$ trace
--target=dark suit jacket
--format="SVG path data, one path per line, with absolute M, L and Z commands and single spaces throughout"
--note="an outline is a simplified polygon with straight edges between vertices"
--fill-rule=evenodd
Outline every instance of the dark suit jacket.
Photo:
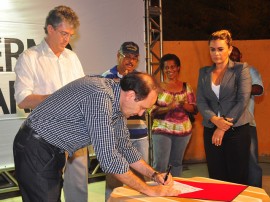
M 215 65 L 211 66 L 207 66 L 200 69 L 199 74 L 197 90 L 197 104 L 199 111 L 203 117 L 203 126 L 211 128 L 215 126 L 210 120 L 211 117 L 218 114 L 219 111 L 221 115 L 225 115 L 226 117 L 233 118 L 234 127 L 240 126 L 250 122 L 251 116 L 248 110 L 248 103 L 250 98 L 251 90 L 251 78 L 249 73 L 249 69 L 247 63 L 237 63 L 229 61 L 228 69 L 226 71 L 220 86 L 219 100 L 213 91 L 211 85 L 212 85 L 211 74 L 212 76 L 212 71 L 216 68 Z

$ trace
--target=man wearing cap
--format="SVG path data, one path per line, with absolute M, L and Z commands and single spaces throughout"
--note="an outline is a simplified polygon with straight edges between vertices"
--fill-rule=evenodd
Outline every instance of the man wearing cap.
M 139 48 L 137 44 L 133 42 L 124 42 L 121 46 L 117 54 L 117 58 L 118 64 L 102 74 L 103 77 L 118 80 L 122 79 L 123 76 L 131 72 L 134 72 L 138 65 L 139 57 Z M 141 116 L 136 115 L 128 118 L 127 122 L 127 126 L 129 130 L 130 134 L 130 138 L 133 146 L 137 148 L 137 149 L 141 154 L 143 159 L 148 163 L 149 146 L 147 130 L 147 126 L 145 122 L 145 115 Z M 123 186 L 123 183 L 118 180 L 111 174 L 106 174 L 106 182 L 105 199 L 106 202 L 114 188 L 118 187 Z M 143 176 L 138 173 L 136 173 L 140 178 L 144 180 Z

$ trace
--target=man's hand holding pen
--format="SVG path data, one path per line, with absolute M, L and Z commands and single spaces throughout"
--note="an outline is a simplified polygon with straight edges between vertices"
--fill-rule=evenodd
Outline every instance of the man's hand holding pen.
M 152 180 L 158 183 L 159 184 L 166 185 L 173 184 L 173 179 L 171 174 L 170 173 L 171 167 L 173 166 L 169 165 L 167 169 L 166 173 L 161 173 L 155 172 L 152 177 Z
M 155 182 L 161 185 L 168 185 L 173 183 L 173 179 L 171 174 L 169 174 L 166 181 L 164 179 L 167 173 L 158 173 L 153 180 Z
M 164 183 L 167 181 L 170 174 L 170 172 L 172 167 L 170 164 L 167 169 L 166 174 L 164 178 Z
M 171 166 L 172 165 L 170 165 L 167 170 L 166 173 L 160 173 L 156 172 L 152 175 L 152 179 L 159 184 L 156 186 L 152 186 L 152 187 L 155 191 L 154 195 L 157 194 L 160 196 L 177 196 L 182 193 L 181 192 L 181 191 L 174 188 L 174 181 L 172 175 L 170 174 Z M 154 174 L 154 179 L 153 177 Z

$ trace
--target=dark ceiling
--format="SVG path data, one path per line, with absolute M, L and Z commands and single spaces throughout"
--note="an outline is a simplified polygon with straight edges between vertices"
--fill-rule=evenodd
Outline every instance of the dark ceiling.
M 163 39 L 168 41 L 181 40 L 207 40 L 212 32 L 222 29 L 229 29 L 232 33 L 233 39 L 238 40 L 266 39 L 270 39 L 270 0 L 195 0 L 163 0 L 162 3 L 163 31 Z M 151 0 L 151 6 L 158 5 L 158 0 Z

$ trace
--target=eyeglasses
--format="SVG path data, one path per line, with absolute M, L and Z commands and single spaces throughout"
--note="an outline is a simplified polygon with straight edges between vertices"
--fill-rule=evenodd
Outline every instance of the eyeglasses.
M 133 60 L 137 62 L 139 60 L 139 56 L 135 55 L 137 56 L 133 56 L 129 54 L 124 54 L 120 52 L 119 52 L 122 57 L 126 59 L 131 61 L 132 60 Z
M 170 70 L 175 70 L 179 67 L 176 65 L 173 65 L 169 66 L 165 66 L 164 69 L 165 71 Z
M 68 37 L 70 39 L 74 38 L 74 34 L 71 34 L 67 32 L 63 31 L 58 31 L 59 34 L 60 32 L 61 37 L 66 39 L 67 41 Z

